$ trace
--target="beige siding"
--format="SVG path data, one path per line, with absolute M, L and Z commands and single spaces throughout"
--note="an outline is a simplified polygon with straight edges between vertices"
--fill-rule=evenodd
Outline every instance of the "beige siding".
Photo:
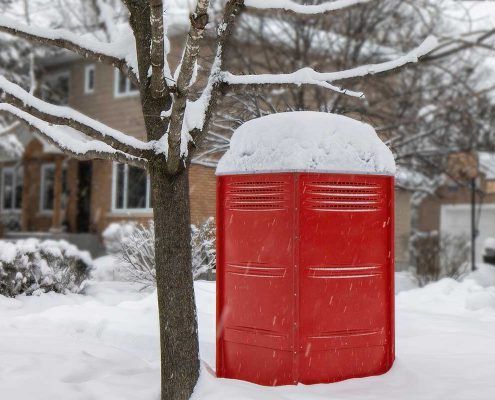
M 395 251 L 396 269 L 401 270 L 408 267 L 408 242 L 410 234 L 410 193 L 396 188 L 395 197 Z
M 114 89 L 115 69 L 110 66 L 99 63 L 95 63 L 95 88 L 94 93 L 88 94 L 84 94 L 84 70 L 87 63 L 80 61 L 75 63 L 70 67 L 71 79 L 71 90 L 69 98 L 69 105 L 74 108 L 95 119 L 123 132 L 143 139 L 145 138 L 144 123 L 140 106 L 139 95 L 123 97 L 114 97 Z
M 98 63 L 95 64 L 95 85 L 94 92 L 90 94 L 84 93 L 84 86 L 85 66 L 91 64 L 81 59 L 68 66 L 71 76 L 71 88 L 69 100 L 70 106 L 97 120 L 123 132 L 145 140 L 145 132 L 144 123 L 141 111 L 139 95 L 120 97 L 115 97 L 115 69 L 110 66 Z M 112 162 L 96 160 L 93 163 L 93 169 L 91 203 L 91 229 L 95 232 L 102 232 L 109 223 L 124 220 L 145 221 L 152 217 L 150 213 L 127 214 L 117 213 L 112 213 Z M 191 216 L 192 223 L 201 223 L 207 218 L 215 215 L 215 182 L 214 169 L 193 164 L 190 171 Z M 177 53 L 180 48 L 177 44 L 172 47 Z M 179 59 L 179 54 L 174 55 Z

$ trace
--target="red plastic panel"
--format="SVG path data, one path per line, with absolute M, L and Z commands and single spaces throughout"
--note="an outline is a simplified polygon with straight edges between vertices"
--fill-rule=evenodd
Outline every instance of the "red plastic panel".
M 300 331 L 299 381 L 305 384 L 336 381 L 349 378 L 383 373 L 389 369 L 393 361 L 393 253 L 393 182 L 392 178 L 379 176 L 357 175 L 301 174 L 299 178 L 300 212 L 299 256 L 300 260 Z
M 271 174 L 223 176 L 218 178 L 217 245 L 217 376 L 246 380 L 264 385 L 331 382 L 348 378 L 384 373 L 392 364 L 394 355 L 393 324 L 393 178 L 384 176 L 286 173 Z
M 292 367 L 293 363 L 293 323 L 294 319 L 293 296 L 294 277 L 293 272 L 294 188 L 294 178 L 292 174 L 252 176 L 244 175 L 218 177 L 218 215 L 217 220 L 219 261 L 217 268 L 218 283 L 217 312 L 218 334 L 217 359 L 217 376 L 246 380 L 266 385 L 280 385 L 293 383 Z

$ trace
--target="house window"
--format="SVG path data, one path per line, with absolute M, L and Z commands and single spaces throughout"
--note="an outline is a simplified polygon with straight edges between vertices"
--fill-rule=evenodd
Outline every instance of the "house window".
M 40 211 L 53 211 L 54 206 L 54 202 L 55 170 L 55 164 L 46 164 L 42 166 L 41 170 L 40 203 Z
M 118 211 L 127 210 L 151 210 L 150 191 L 150 180 L 148 175 L 145 170 L 135 167 L 123 164 L 114 164 L 113 177 L 113 200 L 112 198 L 113 209 Z
M 96 65 L 93 64 L 85 66 L 84 79 L 84 93 L 86 94 L 90 94 L 94 93 L 95 83 L 95 66 Z
M 3 211 L 19 211 L 22 206 L 23 175 L 23 171 L 22 168 L 7 167 L 2 169 L 1 182 L 1 205 Z
M 58 105 L 67 105 L 69 101 L 70 81 L 70 74 L 67 70 L 62 72 L 56 73 L 47 76 L 44 80 L 42 86 L 42 99 L 50 103 Z
M 126 76 L 119 71 L 121 70 L 115 70 L 114 87 L 114 93 L 115 97 L 120 97 L 137 95 L 139 92 L 137 86 Z

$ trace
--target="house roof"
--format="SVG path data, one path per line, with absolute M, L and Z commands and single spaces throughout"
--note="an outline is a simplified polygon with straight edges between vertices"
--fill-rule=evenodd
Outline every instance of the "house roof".
M 28 130 L 24 124 L 20 123 L 16 124 L 13 124 L 8 127 L 8 131 L 5 130 L 1 132 L 2 136 L 2 140 L 12 140 L 13 144 L 16 148 L 13 154 L 11 152 L 3 151 L 0 147 L 0 162 L 18 161 L 21 157 L 22 150 L 23 150 L 32 138 L 32 134 Z

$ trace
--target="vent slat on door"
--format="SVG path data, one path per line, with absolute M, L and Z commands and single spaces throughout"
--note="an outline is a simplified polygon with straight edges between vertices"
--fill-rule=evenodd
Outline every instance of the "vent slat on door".
M 234 211 L 274 211 L 287 210 L 289 206 L 289 186 L 286 182 L 276 181 L 253 181 L 249 182 L 233 182 L 228 185 L 226 200 L 227 209 Z
M 379 265 L 357 265 L 355 266 L 311 266 L 307 268 L 307 275 L 309 278 L 322 279 L 357 279 L 378 277 L 383 274 L 383 267 Z
M 318 181 L 309 183 L 305 186 L 304 190 L 307 195 L 304 202 L 305 208 L 317 211 L 350 212 L 371 212 L 380 210 L 383 204 L 383 195 L 379 185 L 362 182 L 341 182 L 337 181 L 331 182 L 325 182 Z

